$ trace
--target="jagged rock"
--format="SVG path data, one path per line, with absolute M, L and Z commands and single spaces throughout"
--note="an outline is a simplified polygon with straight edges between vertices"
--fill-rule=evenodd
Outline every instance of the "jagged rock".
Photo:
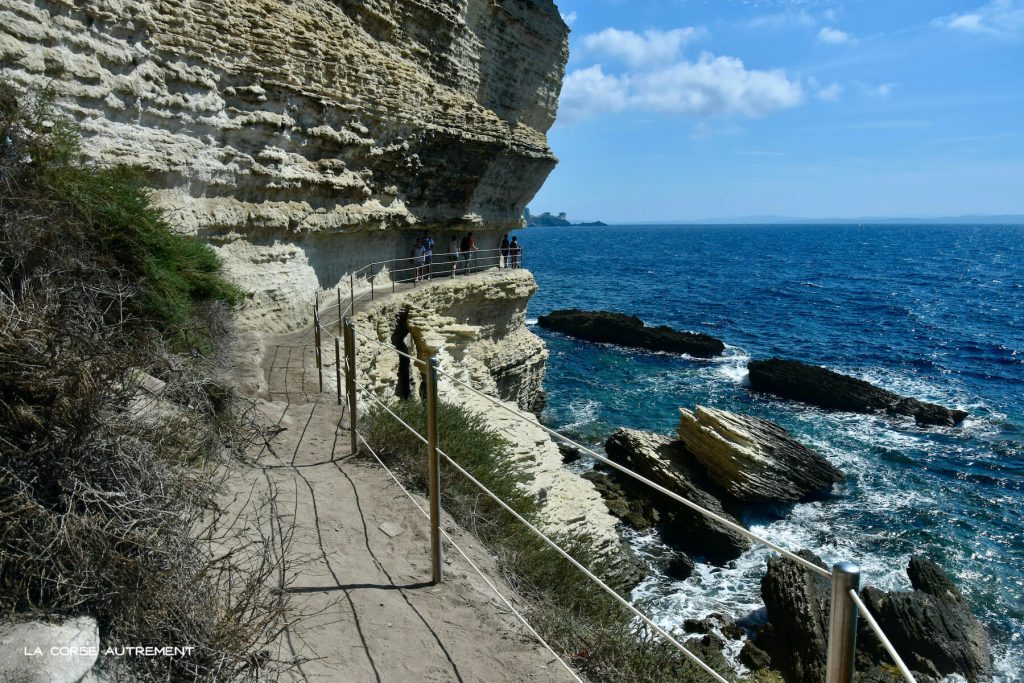
M 770 656 L 773 667 L 781 671 L 787 681 L 807 682 L 824 680 L 828 626 L 831 596 L 831 584 L 829 580 L 804 568 L 792 560 L 780 557 L 769 558 L 767 571 L 761 582 L 761 592 L 766 608 L 770 627 L 762 630 L 756 644 Z M 822 560 L 808 550 L 800 550 L 797 555 L 824 568 Z
M 542 327 L 588 341 L 609 343 L 655 351 L 683 353 L 698 357 L 711 357 L 720 355 L 724 350 L 723 342 L 706 334 L 678 331 L 666 326 L 648 327 L 637 317 L 618 313 L 599 311 L 592 312 L 572 309 L 554 311 L 549 314 L 540 316 L 537 323 Z
M 691 575 L 695 568 L 695 563 L 685 553 L 676 553 L 669 561 L 664 569 L 664 573 L 671 578 L 680 581 L 684 581 Z
M 581 451 L 577 448 L 559 441 L 558 446 L 559 450 L 562 455 L 563 462 L 567 464 L 571 464 L 579 461 L 582 457 Z
M 826 490 L 842 479 L 842 473 L 823 457 L 791 438 L 783 428 L 769 421 L 697 405 L 694 412 L 681 408 L 677 432 L 682 442 L 707 471 L 711 479 L 739 501 L 748 502 L 793 503 L 802 500 L 812 493 Z
M 731 521 L 738 523 L 735 517 L 723 508 L 722 499 L 724 492 L 710 481 L 694 457 L 677 441 L 661 435 L 629 429 L 619 429 L 606 441 L 605 448 L 610 458 L 689 500 Z M 745 537 L 693 510 L 637 482 L 620 476 L 620 483 L 630 496 L 642 497 L 661 513 L 659 528 L 665 541 L 692 555 L 706 557 L 710 562 L 720 563 L 735 559 L 751 545 Z
M 989 637 L 985 629 L 974 616 L 959 591 L 938 565 L 924 558 L 913 557 L 907 570 L 915 589 L 911 592 L 882 592 L 870 587 L 862 592 L 864 602 L 894 646 L 912 670 L 936 678 L 958 674 L 972 683 L 992 680 L 993 663 Z M 858 637 L 863 642 L 878 643 L 872 634 Z M 885 654 L 879 651 L 878 656 L 884 658 Z
M 638 531 L 645 531 L 651 528 L 659 518 L 658 513 L 642 501 L 626 495 L 622 485 L 603 472 L 591 471 L 580 475 L 585 479 L 591 482 L 602 497 L 610 513 Z
M 755 672 L 769 667 L 771 663 L 771 659 L 767 652 L 760 648 L 752 641 L 748 641 L 742 648 L 739 654 L 739 661 L 746 667 Z
M 96 619 L 82 616 L 51 623 L 37 621 L 7 622 L 0 626 L 0 680 L 21 683 L 77 683 L 92 669 L 98 657 L 100 642 Z M 68 648 L 65 655 L 50 655 L 51 648 Z
M 952 582 L 937 565 L 926 559 L 912 558 L 908 572 L 916 589 L 911 592 L 882 592 L 870 586 L 862 590 L 861 595 L 867 607 L 911 670 L 933 681 L 956 673 L 973 683 L 990 682 L 993 672 L 993 662 L 988 635 Z M 770 655 L 773 667 L 781 671 L 787 681 L 821 681 L 824 673 L 832 585 L 827 579 L 785 558 L 771 558 L 761 586 L 769 622 L 755 643 Z M 857 668 L 869 681 L 887 681 L 892 677 L 886 670 L 891 661 L 866 622 L 861 619 L 857 635 L 858 653 Z M 818 557 L 806 550 L 797 553 L 808 561 L 824 566 Z
M 769 360 L 749 362 L 748 368 L 751 388 L 824 408 L 863 413 L 881 412 L 911 416 L 920 424 L 953 426 L 959 423 L 969 414 L 964 411 L 946 408 L 942 406 L 900 396 L 892 392 L 876 387 L 868 382 L 821 367 L 810 365 L 797 361 L 774 358 Z

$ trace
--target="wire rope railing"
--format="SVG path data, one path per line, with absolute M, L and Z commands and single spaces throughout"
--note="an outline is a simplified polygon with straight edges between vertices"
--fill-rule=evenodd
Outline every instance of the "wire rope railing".
M 383 410 L 426 446 L 429 468 L 430 512 L 422 511 L 430 518 L 433 579 L 435 583 L 442 582 L 439 467 L 441 459 L 542 539 L 545 543 L 696 665 L 717 681 L 727 681 L 675 638 L 569 554 L 528 520 L 517 512 L 438 447 L 437 423 L 438 377 L 442 377 L 523 421 L 541 429 L 551 437 L 580 450 L 599 462 L 614 469 L 738 534 L 779 554 L 803 568 L 833 582 L 825 683 L 851 683 L 853 679 L 858 616 L 861 612 L 906 681 L 917 682 L 858 594 L 860 571 L 856 564 L 839 562 L 830 571 L 713 512 L 582 444 L 548 427 L 448 372 L 441 370 L 436 356 L 425 360 L 396 348 L 358 330 L 352 317 L 357 299 L 353 299 L 338 323 L 344 339 L 346 393 L 349 406 L 353 453 L 358 451 L 358 441 L 371 448 L 357 428 L 357 395 L 361 396 Z M 427 397 L 427 434 L 423 435 L 401 418 L 375 393 L 356 379 L 356 355 L 357 339 L 405 359 L 423 372 Z M 318 368 L 323 361 L 320 351 L 321 331 L 334 337 L 338 404 L 342 403 L 341 378 L 342 361 L 339 340 L 319 319 L 319 304 L 314 305 L 314 326 Z M 547 647 L 547 643 L 527 624 L 527 628 Z M 343 311 L 339 294 L 337 311 Z

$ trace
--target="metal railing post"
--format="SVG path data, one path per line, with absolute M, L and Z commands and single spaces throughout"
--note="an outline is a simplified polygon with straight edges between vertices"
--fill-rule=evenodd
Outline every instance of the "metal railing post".
M 391 268 L 390 277 L 392 284 L 392 293 L 395 293 L 396 282 L 395 261 L 394 257 L 391 261 Z
M 374 299 L 375 280 L 375 276 L 372 272 L 372 264 L 370 268 L 371 297 L 371 301 L 375 300 Z
M 357 410 L 355 373 L 356 365 L 356 341 L 354 329 L 354 322 L 346 316 L 344 328 L 344 341 L 346 361 L 346 390 L 349 407 L 351 447 L 351 453 L 355 454 L 357 450 Z
M 440 471 L 438 449 L 438 406 L 437 373 L 438 361 L 436 356 L 430 358 L 425 366 L 426 384 L 428 480 L 429 482 L 429 500 L 432 570 L 432 583 L 436 585 L 443 581 L 440 523 Z
M 350 315 L 354 315 L 354 273 L 350 273 Z
M 319 308 L 319 295 L 317 292 L 316 296 L 314 310 L 314 323 L 315 327 L 314 334 L 316 348 L 315 353 L 316 363 L 318 372 L 319 392 L 323 392 L 322 348 L 321 343 Z
M 832 571 L 832 585 L 831 610 L 827 644 L 826 683 L 852 683 L 854 679 L 856 640 L 858 609 L 849 594 L 851 589 L 855 591 L 859 590 L 860 570 L 858 565 L 848 562 L 841 562 L 834 565 Z
M 343 329 L 342 325 L 343 315 L 341 303 L 340 285 L 336 287 L 337 303 L 337 313 L 339 317 L 338 324 L 338 334 L 341 335 L 343 334 Z
M 341 359 L 340 346 L 340 339 L 335 335 L 334 339 L 336 374 L 336 384 L 337 402 L 339 406 L 342 404 Z

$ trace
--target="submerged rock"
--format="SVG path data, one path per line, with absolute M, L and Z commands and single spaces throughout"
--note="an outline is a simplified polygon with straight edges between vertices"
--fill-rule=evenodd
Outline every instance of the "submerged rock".
M 637 317 L 619 313 L 600 311 L 585 311 L 572 309 L 556 311 L 538 318 L 539 326 L 587 341 L 609 343 L 655 351 L 682 353 L 704 358 L 721 355 L 725 348 L 723 341 L 702 333 L 681 332 L 666 326 L 648 327 Z
M 946 408 L 942 406 L 905 397 L 877 387 L 865 381 L 824 368 L 796 361 L 775 358 L 768 360 L 750 362 L 748 366 L 750 384 L 754 389 L 824 408 L 863 413 L 884 412 L 891 414 L 913 416 L 918 424 L 955 426 L 968 416 L 965 411 Z
M 804 499 L 811 493 L 826 490 L 843 478 L 843 474 L 820 455 L 791 438 L 783 428 L 769 421 L 697 405 L 693 412 L 681 408 L 677 431 L 681 441 L 706 470 L 711 479 L 738 500 L 744 502 L 793 503 Z
M 630 429 L 619 429 L 606 441 L 605 449 L 610 458 L 698 505 L 738 525 L 736 518 L 723 507 L 722 499 L 728 496 L 709 479 L 695 458 L 681 443 L 666 436 Z M 750 541 L 740 534 L 692 509 L 640 483 L 624 477 L 616 477 L 628 497 L 647 500 L 659 513 L 661 535 L 666 542 L 692 555 L 706 557 L 710 562 L 721 563 L 734 559 L 750 547 Z

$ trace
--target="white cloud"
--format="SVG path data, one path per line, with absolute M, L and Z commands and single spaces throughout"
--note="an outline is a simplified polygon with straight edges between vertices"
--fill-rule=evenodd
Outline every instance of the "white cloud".
M 566 24 L 571 27 L 575 22 L 578 18 L 578 14 L 574 11 L 566 13 L 560 13 L 561 17 Z
M 892 93 L 896 85 L 895 83 L 870 84 L 858 83 L 861 92 L 867 96 L 881 98 L 889 97 Z
M 937 26 L 969 33 L 993 35 L 998 36 L 1014 36 L 1024 30 L 1024 7 L 1017 7 L 1014 0 L 994 0 L 969 12 L 952 14 L 935 19 L 932 23 Z
M 822 27 L 817 36 L 818 42 L 833 45 L 855 44 L 856 40 L 844 31 L 828 27 Z
M 753 29 L 771 29 L 775 30 L 792 26 L 797 26 L 808 27 L 813 26 L 817 23 L 814 17 L 805 11 L 802 10 L 798 11 L 789 11 L 763 15 L 755 17 L 747 22 L 747 27 Z
M 585 36 L 582 40 L 583 47 L 591 53 L 620 61 L 634 67 L 650 64 L 672 62 L 678 57 L 683 45 L 704 34 L 704 29 L 696 26 L 665 31 L 655 30 L 648 30 L 640 34 L 632 31 L 610 28 Z
M 790 80 L 782 69 L 760 70 L 747 69 L 739 58 L 725 56 L 715 56 L 705 51 L 697 61 L 678 60 L 668 64 L 653 65 L 619 75 L 606 73 L 601 65 L 575 70 L 565 78 L 560 103 L 560 116 L 563 121 L 575 121 L 605 112 L 633 111 L 692 116 L 739 115 L 753 118 L 764 116 L 774 111 L 799 106 L 806 96 L 799 80 Z
M 840 98 L 844 90 L 842 86 L 838 83 L 833 82 L 828 86 L 817 89 L 814 96 L 821 101 L 830 102 L 837 102 Z

